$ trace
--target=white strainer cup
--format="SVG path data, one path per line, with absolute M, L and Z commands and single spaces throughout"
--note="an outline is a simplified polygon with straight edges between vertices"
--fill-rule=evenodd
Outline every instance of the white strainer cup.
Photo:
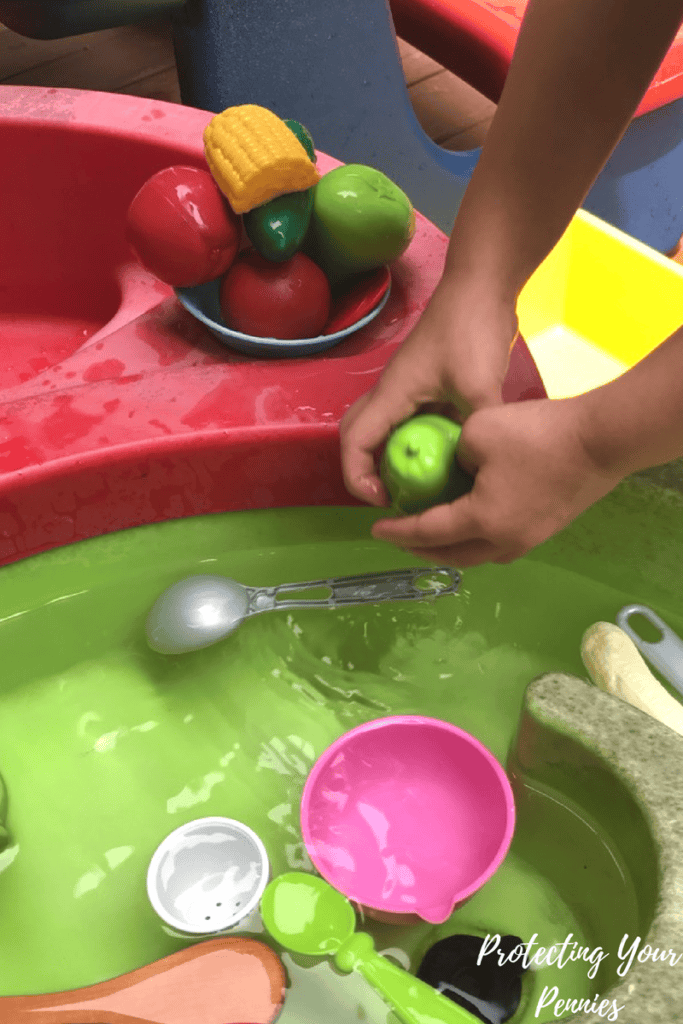
M 214 934 L 236 928 L 256 911 L 262 894 L 269 880 L 269 861 L 263 842 L 248 826 L 236 820 L 220 817 L 205 817 L 182 825 L 165 838 L 153 855 L 147 872 L 147 893 L 153 908 L 165 923 L 182 933 L 191 935 Z

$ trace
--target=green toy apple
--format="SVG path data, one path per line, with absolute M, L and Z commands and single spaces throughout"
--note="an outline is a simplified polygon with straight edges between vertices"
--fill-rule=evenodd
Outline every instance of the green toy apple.
M 314 188 L 314 199 L 307 247 L 307 251 L 333 281 L 369 270 L 397 259 L 409 245 L 415 230 L 415 213 L 408 196 L 383 173 L 371 167 L 358 164 L 349 164 L 330 171 L 321 178 Z
M 421 414 L 400 424 L 389 437 L 384 451 L 380 472 L 382 480 L 392 500 L 395 511 L 405 515 L 418 514 L 433 506 L 452 502 L 472 489 L 474 480 L 456 461 L 456 452 L 462 428 L 450 419 L 432 414 Z

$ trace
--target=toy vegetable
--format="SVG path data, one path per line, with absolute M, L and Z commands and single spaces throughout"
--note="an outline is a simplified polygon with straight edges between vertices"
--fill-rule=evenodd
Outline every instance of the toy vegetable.
M 317 162 L 313 140 L 307 129 L 298 121 L 290 119 L 285 119 L 284 123 L 296 136 L 306 151 L 307 155 L 314 164 Z
M 473 487 L 473 478 L 458 464 L 455 456 L 462 428 L 452 420 L 433 414 L 424 414 L 413 417 L 397 427 L 388 439 L 381 464 L 381 477 L 393 502 L 394 509 L 401 514 L 409 515 L 418 514 L 435 505 L 449 503 L 468 492 Z
M 255 208 L 244 214 L 244 224 L 247 235 L 255 249 L 266 259 L 278 262 L 286 261 L 300 249 L 309 227 L 313 205 L 313 187 L 304 191 L 292 192 L 275 198 Z M 290 129 L 304 148 L 310 160 L 315 163 L 316 157 L 312 138 L 304 126 L 293 120 L 285 120 L 284 124 Z
M 306 149 L 295 132 L 270 110 L 250 104 L 228 108 L 211 120 L 204 131 L 204 144 L 206 160 L 214 179 L 236 213 L 245 213 L 281 195 L 305 190 L 316 184 L 320 176 Z

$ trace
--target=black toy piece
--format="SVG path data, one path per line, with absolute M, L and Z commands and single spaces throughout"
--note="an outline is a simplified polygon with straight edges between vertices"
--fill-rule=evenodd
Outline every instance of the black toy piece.
M 458 934 L 442 939 L 430 948 L 423 959 L 416 976 L 488 1024 L 504 1024 L 514 1015 L 521 1001 L 523 965 L 521 956 L 516 962 L 499 965 L 497 953 L 510 954 L 515 947 L 523 945 L 523 939 L 512 935 L 503 936 L 495 953 L 488 954 L 478 966 L 477 962 L 484 939 L 476 936 Z

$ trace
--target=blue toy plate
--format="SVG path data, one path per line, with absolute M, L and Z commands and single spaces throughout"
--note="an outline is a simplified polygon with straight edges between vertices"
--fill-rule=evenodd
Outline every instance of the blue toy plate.
M 183 306 L 209 329 L 219 341 L 247 355 L 288 357 L 307 356 L 333 347 L 346 337 L 358 331 L 376 318 L 385 306 L 391 291 L 391 282 L 377 305 L 370 312 L 355 323 L 335 333 L 304 339 L 293 339 L 289 340 L 251 336 L 226 328 L 221 315 L 219 293 L 220 279 L 189 288 L 176 289 L 176 295 Z

